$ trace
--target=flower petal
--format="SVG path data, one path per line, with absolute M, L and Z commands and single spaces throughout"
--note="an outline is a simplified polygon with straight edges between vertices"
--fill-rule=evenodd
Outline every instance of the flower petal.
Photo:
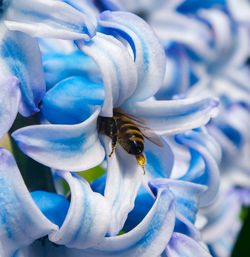
M 57 244 L 64 245 L 71 248 L 83 249 L 91 247 L 97 244 L 103 240 L 106 234 L 111 220 L 110 217 L 111 212 L 111 208 L 108 202 L 102 195 L 98 193 L 94 193 L 91 189 L 88 183 L 82 178 L 76 175 L 72 175 L 68 172 L 62 172 L 57 173 L 64 178 L 69 184 L 71 191 L 71 199 L 70 206 L 69 210 L 65 220 L 60 229 L 49 235 L 49 239 L 53 242 Z
M 154 187 L 161 188 L 169 188 L 169 190 L 173 193 L 174 197 L 174 201 L 176 206 L 176 212 L 180 213 L 181 214 L 185 217 L 191 222 L 194 223 L 195 221 L 196 215 L 199 208 L 199 200 L 202 194 L 206 191 L 207 187 L 205 186 L 185 181 L 181 181 L 169 179 L 155 179 L 150 182 Z
M 169 178 L 173 167 L 174 160 L 174 156 L 172 151 L 166 139 L 162 138 L 161 137 L 162 146 L 159 146 L 153 143 L 148 140 L 145 140 L 144 143 L 145 148 L 144 152 L 146 156 L 147 162 L 145 169 L 148 174 L 149 175 L 155 178 L 159 178 L 160 177 L 165 178 Z
M 0 137 L 1 139 L 3 135 L 8 132 L 14 121 L 18 112 L 18 108 L 20 101 L 20 90 L 18 85 L 18 81 L 16 77 L 11 77 L 7 79 L 5 79 L 0 81 L 1 94 L 0 95 Z
M 116 148 L 115 153 L 111 157 L 107 159 L 107 177 L 105 189 L 105 196 L 112 206 L 112 215 L 111 217 L 112 221 L 109 233 L 111 235 L 116 235 L 122 228 L 126 220 L 128 213 L 133 209 L 134 205 L 134 201 L 142 181 L 143 171 L 136 161 L 135 156 L 128 154 L 119 144 Z M 110 139 L 106 137 L 103 137 L 103 141 L 106 149 L 106 153 L 111 153 L 111 148 Z
M 120 105 L 132 95 L 136 88 L 137 81 L 137 77 L 136 68 L 134 63 L 128 51 L 124 45 L 112 36 L 108 36 L 97 32 L 97 34 L 88 45 L 81 42 L 76 42 L 81 50 L 92 58 L 96 63 L 99 66 L 105 88 L 105 100 L 102 109 L 101 114 L 102 116 L 113 117 L 113 107 L 120 107 Z
M 96 123 L 99 112 L 98 109 L 88 120 L 76 125 L 38 125 L 25 127 L 15 131 L 12 135 L 23 152 L 32 158 L 48 166 L 56 169 L 78 171 L 85 170 L 95 166 L 101 163 L 104 157 L 104 150 L 99 141 L 96 127 Z
M 5 27 L 1 26 L 0 29 L 1 33 L 0 34 L 1 41 L 0 45 L 1 67 L 1 73 L 7 77 L 12 75 L 17 77 L 20 83 L 20 87 L 22 99 L 19 109 L 20 113 L 25 116 L 28 116 L 35 112 L 39 111 L 37 106 L 45 92 L 45 85 L 43 77 L 42 66 L 40 56 L 40 52 L 36 40 L 31 38 L 20 32 L 8 32 Z
M 202 99 L 198 98 L 189 98 L 191 99 L 186 99 L 166 101 L 156 101 L 152 100 L 141 102 L 130 103 L 123 107 L 128 113 L 144 119 L 148 127 L 149 127 L 158 134 L 164 135 L 171 134 L 176 134 L 190 129 L 199 127 L 205 124 L 215 115 L 217 111 L 218 101 L 212 98 L 208 98 Z
M 128 100 L 131 101 L 144 100 L 154 95 L 159 89 L 162 85 L 164 77 L 165 72 L 166 60 L 164 50 L 156 36 L 149 25 L 142 19 L 135 15 L 131 13 L 123 12 L 114 12 L 106 11 L 100 14 L 100 23 L 104 28 L 109 28 L 112 34 L 117 34 L 125 38 L 128 42 L 133 50 L 135 63 L 137 67 L 138 73 L 138 84 L 136 90 L 133 95 Z
M 38 0 L 34 1 L 30 0 L 22 0 L 22 3 L 18 0 L 12 0 L 5 17 L 5 23 L 9 30 L 14 30 L 21 31 L 36 37 L 51 37 L 65 39 L 83 39 L 88 40 L 95 34 L 96 22 L 96 17 L 94 17 L 88 5 L 86 3 L 86 12 L 83 12 L 83 9 L 79 10 L 76 7 L 62 1 L 42 0 Z
M 157 194 L 156 200 L 153 206 L 147 215 L 143 220 L 136 228 L 125 234 L 119 236 L 107 238 L 99 245 L 93 250 L 86 251 L 86 256 L 92 257 L 112 257 L 110 256 L 129 257 L 138 256 L 143 257 L 154 256 L 158 256 L 162 253 L 166 246 L 170 238 L 173 231 L 174 221 L 175 218 L 174 213 L 174 207 L 172 203 L 172 198 L 171 193 L 167 190 L 160 191 Z
M 201 201 L 200 205 L 203 206 L 209 205 L 213 201 L 214 201 L 219 189 L 220 177 L 218 166 L 215 159 L 208 150 L 206 146 L 200 143 L 200 137 L 203 135 L 198 132 L 193 131 L 189 131 L 184 134 L 180 134 L 176 136 L 178 142 L 185 145 L 189 148 L 194 151 L 203 159 L 204 163 L 204 169 L 202 174 L 197 177 L 192 179 L 192 182 L 204 185 L 208 187 L 207 191 L 203 193 L 201 197 Z M 186 179 L 185 176 L 181 179 Z
M 204 257 L 212 257 L 209 253 L 207 249 L 202 245 L 190 238 L 185 235 L 178 233 L 173 233 L 172 237 L 168 245 L 167 244 L 166 255 L 169 257 L 177 257 L 182 256 L 189 257 L 193 257 L 195 252 L 195 256 Z
M 190 85 L 190 63 L 188 55 L 187 55 L 183 46 L 178 44 L 173 43 L 169 47 L 165 47 L 167 64 L 163 86 L 159 90 L 156 95 L 157 100 L 165 100 L 172 99 L 176 95 L 181 95 L 185 94 L 187 90 Z
M 58 194 L 45 191 L 32 191 L 31 194 L 32 198 L 35 202 L 44 215 L 52 222 L 60 227 L 62 224 L 67 214 L 67 213 L 69 206 L 69 201 L 62 195 L 58 195 Z
M 96 247 L 83 250 L 72 249 L 62 246 L 58 247 L 48 243 L 45 248 L 41 252 L 41 247 L 38 243 L 34 244 L 30 247 L 25 249 L 24 255 L 18 255 L 18 257 L 26 257 L 41 256 L 37 254 L 43 252 L 46 257 L 59 257 L 63 256 L 68 257 L 81 257 L 85 256 L 92 257 L 133 257 L 138 256 L 143 257 L 160 256 L 164 250 L 172 234 L 175 220 L 174 209 L 171 193 L 168 190 L 158 191 L 157 197 L 153 206 L 142 222 L 134 229 L 126 234 L 113 237 L 106 237 L 103 242 Z
M 8 257 L 13 256 L 14 252 L 19 248 L 30 244 L 35 240 L 44 236 L 57 229 L 57 226 L 49 221 L 40 211 L 33 201 L 26 187 L 18 169 L 14 159 L 8 151 L 0 148 L 0 186 L 1 190 L 0 197 L 0 255 L 4 257 Z
M 92 81 L 87 78 L 79 76 L 74 76 L 65 79 L 61 81 L 48 91 L 43 99 L 42 112 L 45 118 L 50 122 L 54 124 L 74 124 L 79 123 L 88 118 L 92 114 L 94 109 L 98 106 L 102 106 L 104 99 L 104 92 L 103 85 Z
M 44 66 L 46 85 L 47 89 L 52 88 L 55 84 L 64 79 L 71 76 L 83 76 L 97 82 L 102 80 L 97 76 L 101 77 L 98 73 L 98 69 L 92 59 L 85 55 L 81 51 L 77 50 L 70 53 L 64 53 L 58 52 L 60 53 L 50 52 L 43 55 L 43 68 Z M 58 48 L 58 42 L 57 45 Z

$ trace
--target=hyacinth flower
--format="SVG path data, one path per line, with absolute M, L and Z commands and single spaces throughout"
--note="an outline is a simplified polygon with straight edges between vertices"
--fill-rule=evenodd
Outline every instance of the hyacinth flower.
M 214 200 L 218 190 L 219 176 L 217 161 L 209 151 L 217 152 L 216 158 L 221 155 L 219 146 L 210 135 L 203 131 L 191 131 L 187 132 L 183 135 L 178 135 L 178 142 L 187 149 L 191 156 L 191 160 L 186 159 L 186 166 L 184 167 L 181 162 L 183 162 L 183 154 L 179 154 L 174 150 L 175 161 L 170 170 L 166 168 L 164 161 L 156 163 L 154 167 L 148 167 L 147 174 L 149 184 L 155 188 L 168 188 L 173 195 L 173 204 L 175 205 L 176 221 L 172 237 L 165 250 L 163 256 L 189 256 L 193 256 L 194 252 L 199 256 L 208 255 L 203 244 L 201 235 L 195 226 L 196 216 L 197 212 L 200 208 L 211 204 Z M 149 194 L 145 188 L 141 187 L 135 200 L 135 207 L 129 214 L 122 231 L 129 231 L 138 225 L 148 212 L 154 202 L 153 196 Z M 92 188 L 96 191 L 103 193 L 105 186 L 105 175 L 92 183 Z M 159 155 L 156 147 L 154 153 Z M 150 154 L 146 157 L 154 158 Z
M 27 257 L 46 256 L 67 256 L 71 257 L 76 256 L 147 256 L 160 256 L 171 237 L 175 221 L 175 209 L 173 203 L 173 197 L 169 189 L 152 189 L 155 194 L 155 201 L 151 209 L 141 223 L 134 229 L 124 235 L 112 237 L 105 237 L 110 221 L 110 211 L 111 207 L 107 199 L 100 194 L 93 192 L 87 182 L 81 177 L 69 172 L 59 172 L 58 175 L 62 177 L 69 185 L 71 190 L 71 198 L 70 203 L 65 197 L 52 193 L 37 191 L 29 193 L 20 174 L 13 157 L 7 150 L 1 149 L 0 154 L 1 160 L 0 169 L 1 195 L 0 193 L 1 205 L 1 220 L 0 227 L 1 231 L 0 242 L 0 254 L 4 257 L 23 256 Z M 200 256 L 209 256 L 207 253 Z M 49 240 L 46 237 L 48 234 Z M 191 247 L 196 243 L 194 242 Z
M 1 118 L 1 136 L 8 131 L 14 120 L 18 111 L 24 116 L 29 116 L 34 113 L 39 111 L 38 105 L 45 92 L 45 85 L 42 71 L 42 67 L 37 40 L 31 37 L 50 37 L 68 39 L 82 39 L 87 40 L 95 34 L 96 20 L 95 9 L 86 1 L 73 1 L 76 3 L 48 0 L 44 1 L 16 0 L 5 0 L 0 2 L 1 21 L 0 22 L 0 45 L 1 67 L 1 82 L 2 94 L 1 109 L 2 113 Z
M 156 95 L 157 99 L 172 99 L 175 94 L 192 95 L 213 95 L 219 97 L 222 103 L 222 108 L 220 114 L 209 126 L 209 130 L 220 143 L 224 153 L 221 168 L 225 170 L 224 164 L 228 162 L 227 166 L 232 172 L 232 156 L 236 153 L 240 153 L 242 160 L 236 165 L 234 179 L 239 178 L 237 170 L 241 170 L 242 177 L 241 181 L 247 183 L 245 178 L 249 176 L 246 159 L 249 140 L 249 134 L 247 131 L 247 125 L 243 120 L 249 120 L 249 99 L 250 91 L 249 84 L 250 78 L 248 69 L 246 65 L 246 61 L 249 55 L 249 38 L 247 29 L 243 26 L 232 19 L 227 10 L 231 6 L 222 1 L 181 1 L 176 4 L 174 9 L 170 9 L 169 6 L 159 8 L 159 11 L 156 10 L 147 18 L 165 45 L 166 55 L 167 60 L 170 65 L 166 67 L 164 86 L 160 89 Z
M 207 243 L 212 256 L 219 257 L 230 257 L 234 246 L 239 232 L 242 226 L 242 221 L 241 216 L 242 206 L 249 206 L 249 199 L 250 194 L 244 189 L 231 188 L 231 183 L 227 184 L 223 183 L 219 193 L 216 201 L 213 205 L 208 208 L 202 209 L 200 213 L 201 217 L 205 220 L 204 224 L 199 228 L 201 231 L 203 240 Z M 199 221 L 199 215 L 198 218 Z
M 132 14 L 120 12 L 106 12 L 100 15 L 99 23 L 105 31 L 115 34 L 118 38 L 123 37 L 131 48 L 132 52 L 119 40 L 111 35 L 99 33 L 88 43 L 77 41 L 78 47 L 95 61 L 100 71 L 102 83 L 93 82 L 84 77 L 78 76 L 70 77 L 61 81 L 49 90 L 43 100 L 42 113 L 49 124 L 25 127 L 18 130 L 12 134 L 22 151 L 32 158 L 50 167 L 61 170 L 79 171 L 88 169 L 101 164 L 106 156 L 107 178 L 105 189 L 105 195 L 112 207 L 112 222 L 109 229 L 109 235 L 116 235 L 122 228 L 128 213 L 133 207 L 134 200 L 143 178 L 143 171 L 133 155 L 130 155 L 118 144 L 112 156 L 108 157 L 111 152 L 110 140 L 106 137 L 98 134 L 97 123 L 98 116 L 113 117 L 113 108 L 120 108 L 127 113 L 143 119 L 152 130 L 160 135 L 174 134 L 206 124 L 216 110 L 217 102 L 212 98 L 175 100 L 171 101 L 157 101 L 150 99 L 161 86 L 165 68 L 165 59 L 163 49 L 148 25 L 143 20 Z M 163 139 L 162 154 L 169 153 L 168 143 Z M 154 150 L 154 144 L 148 141 L 145 146 L 149 153 L 151 145 Z M 159 159 L 164 156 L 154 156 Z

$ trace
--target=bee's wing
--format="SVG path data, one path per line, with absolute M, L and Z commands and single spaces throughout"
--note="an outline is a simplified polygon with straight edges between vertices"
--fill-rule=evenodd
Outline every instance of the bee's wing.
M 150 141 L 160 147 L 163 147 L 163 143 L 161 137 L 154 133 L 150 128 L 143 126 L 142 127 L 139 123 L 138 126 L 140 129 L 144 137 L 148 139 Z
M 115 113 L 125 117 L 128 119 L 133 121 L 137 123 L 138 124 L 143 124 L 142 127 L 145 123 L 146 124 L 144 120 L 137 117 L 131 114 L 124 113 L 121 109 L 115 109 Z

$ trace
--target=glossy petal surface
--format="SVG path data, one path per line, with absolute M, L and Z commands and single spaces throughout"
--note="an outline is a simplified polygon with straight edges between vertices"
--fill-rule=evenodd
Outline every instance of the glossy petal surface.
M 0 26 L 0 35 L 1 41 L 0 45 L 1 67 L 1 73 L 6 77 L 13 76 L 17 77 L 20 83 L 20 87 L 22 99 L 19 109 L 20 113 L 25 116 L 28 116 L 35 112 L 39 111 L 37 106 L 45 92 L 45 85 L 43 75 L 39 49 L 36 40 L 31 38 L 20 32 L 8 32 L 4 26 Z
M 0 85 L 1 90 L 0 101 L 0 137 L 1 139 L 3 135 L 8 132 L 14 121 L 18 112 L 18 108 L 20 101 L 20 92 L 19 85 L 18 81 L 16 77 L 9 77 L 11 78 L 1 80 Z
M 102 78 L 105 89 L 105 98 L 101 113 L 102 116 L 111 117 L 113 116 L 113 108 L 118 107 L 126 100 L 132 95 L 136 88 L 137 82 L 137 74 L 135 65 L 129 53 L 126 48 L 123 44 L 113 37 L 104 34 L 98 33 L 92 40 L 89 44 L 83 44 L 80 42 L 78 42 L 79 47 L 84 53 L 88 55 L 95 61 L 99 68 L 102 75 Z
M 191 131 L 181 135 L 177 135 L 177 141 L 180 143 L 185 145 L 197 155 L 193 161 L 198 161 L 201 157 L 204 163 L 204 168 L 202 169 L 200 175 L 199 173 L 193 174 L 194 176 L 190 181 L 204 185 L 208 186 L 208 189 L 201 197 L 201 206 L 208 205 L 215 200 L 215 198 L 218 192 L 220 180 L 219 177 L 219 171 L 218 166 L 215 159 L 212 154 L 208 151 L 206 145 L 205 147 L 200 139 L 202 135 L 195 131 Z M 192 167 L 194 168 L 194 163 L 191 162 L 191 168 L 187 173 L 187 177 L 181 177 L 185 180 L 189 180 L 188 176 L 190 171 L 192 172 Z
M 25 185 L 14 159 L 8 151 L 0 148 L 0 157 L 1 161 L 0 166 L 0 185 L 1 189 L 0 196 L 0 204 L 1 208 L 0 215 L 0 254 L 4 257 L 11 257 L 18 248 L 31 244 L 35 240 L 44 236 L 57 229 L 57 226 L 50 222 L 40 211 L 33 201 Z
M 117 34 L 125 38 L 128 42 L 133 50 L 135 63 L 137 67 L 138 73 L 138 84 L 136 90 L 133 95 L 129 99 L 129 101 L 140 101 L 148 98 L 154 95 L 158 91 L 162 84 L 165 72 L 165 68 L 166 62 L 165 54 L 163 48 L 159 42 L 157 37 L 149 26 L 144 20 L 133 14 L 124 12 L 113 12 L 105 11 L 100 16 L 100 24 L 106 28 L 109 28 L 112 34 Z
M 37 125 L 25 127 L 15 131 L 12 135 L 23 152 L 32 158 L 48 166 L 56 169 L 78 171 L 84 170 L 96 166 L 101 163 L 104 157 L 104 150 L 99 141 L 99 140 L 96 128 L 96 123 L 99 112 L 98 109 L 88 120 L 76 125 Z
M 195 252 L 196 257 L 197 256 L 202 257 L 211 257 L 211 256 L 206 248 L 198 243 L 192 239 L 182 234 L 178 233 L 174 233 L 167 247 L 166 252 L 167 256 L 170 257 L 180 257 L 178 256 L 187 257 L 193 257 Z
M 112 207 L 112 221 L 109 233 L 112 235 L 116 235 L 122 228 L 129 212 L 133 209 L 134 205 L 134 201 L 142 181 L 143 173 L 142 168 L 138 165 L 134 156 L 128 154 L 119 144 L 114 153 L 111 157 L 107 159 L 107 177 L 104 195 L 110 203 Z M 103 139 L 107 154 L 111 153 L 111 141 L 106 137 Z
M 199 99 L 188 99 L 179 100 L 163 101 L 157 101 L 151 100 L 142 102 L 138 102 L 127 104 L 124 108 L 127 112 L 132 114 L 137 117 L 144 119 L 148 127 L 157 133 L 163 135 L 179 133 L 193 128 L 199 127 L 205 124 L 216 114 L 217 110 L 218 102 L 211 98 Z
M 49 37 L 67 39 L 82 39 L 89 40 L 90 37 L 94 36 L 95 31 L 96 19 L 92 15 L 88 18 L 89 12 L 83 13 L 72 6 L 62 1 L 40 0 L 33 1 L 31 0 L 12 0 L 11 5 L 8 9 L 5 18 L 5 23 L 10 30 L 15 30 L 24 32 L 35 37 Z M 89 8 L 88 4 L 86 9 Z
M 89 117 L 93 113 L 97 106 L 102 106 L 104 99 L 104 92 L 103 85 L 90 80 L 87 78 L 79 76 L 72 76 L 61 81 L 48 91 L 43 99 L 42 112 L 45 118 L 50 122 L 54 124 L 76 124 L 82 122 Z
M 71 200 L 69 209 L 65 220 L 60 229 L 49 235 L 49 239 L 57 244 L 64 245 L 70 248 L 74 248 L 83 249 L 91 247 L 96 245 L 103 240 L 109 226 L 111 209 L 109 203 L 102 195 L 98 193 L 94 193 L 91 189 L 87 181 L 79 176 L 73 175 L 67 172 L 59 174 L 61 176 L 67 181 L 70 187 L 71 191 Z

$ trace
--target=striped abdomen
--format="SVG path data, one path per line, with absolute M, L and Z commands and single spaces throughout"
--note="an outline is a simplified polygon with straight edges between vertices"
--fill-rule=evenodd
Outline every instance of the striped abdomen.
M 144 139 L 143 135 L 141 131 L 136 125 L 136 124 L 123 114 L 114 112 L 114 117 L 113 117 L 116 122 L 117 129 L 118 143 L 130 154 L 134 155 L 138 155 L 142 153 L 144 149 Z

